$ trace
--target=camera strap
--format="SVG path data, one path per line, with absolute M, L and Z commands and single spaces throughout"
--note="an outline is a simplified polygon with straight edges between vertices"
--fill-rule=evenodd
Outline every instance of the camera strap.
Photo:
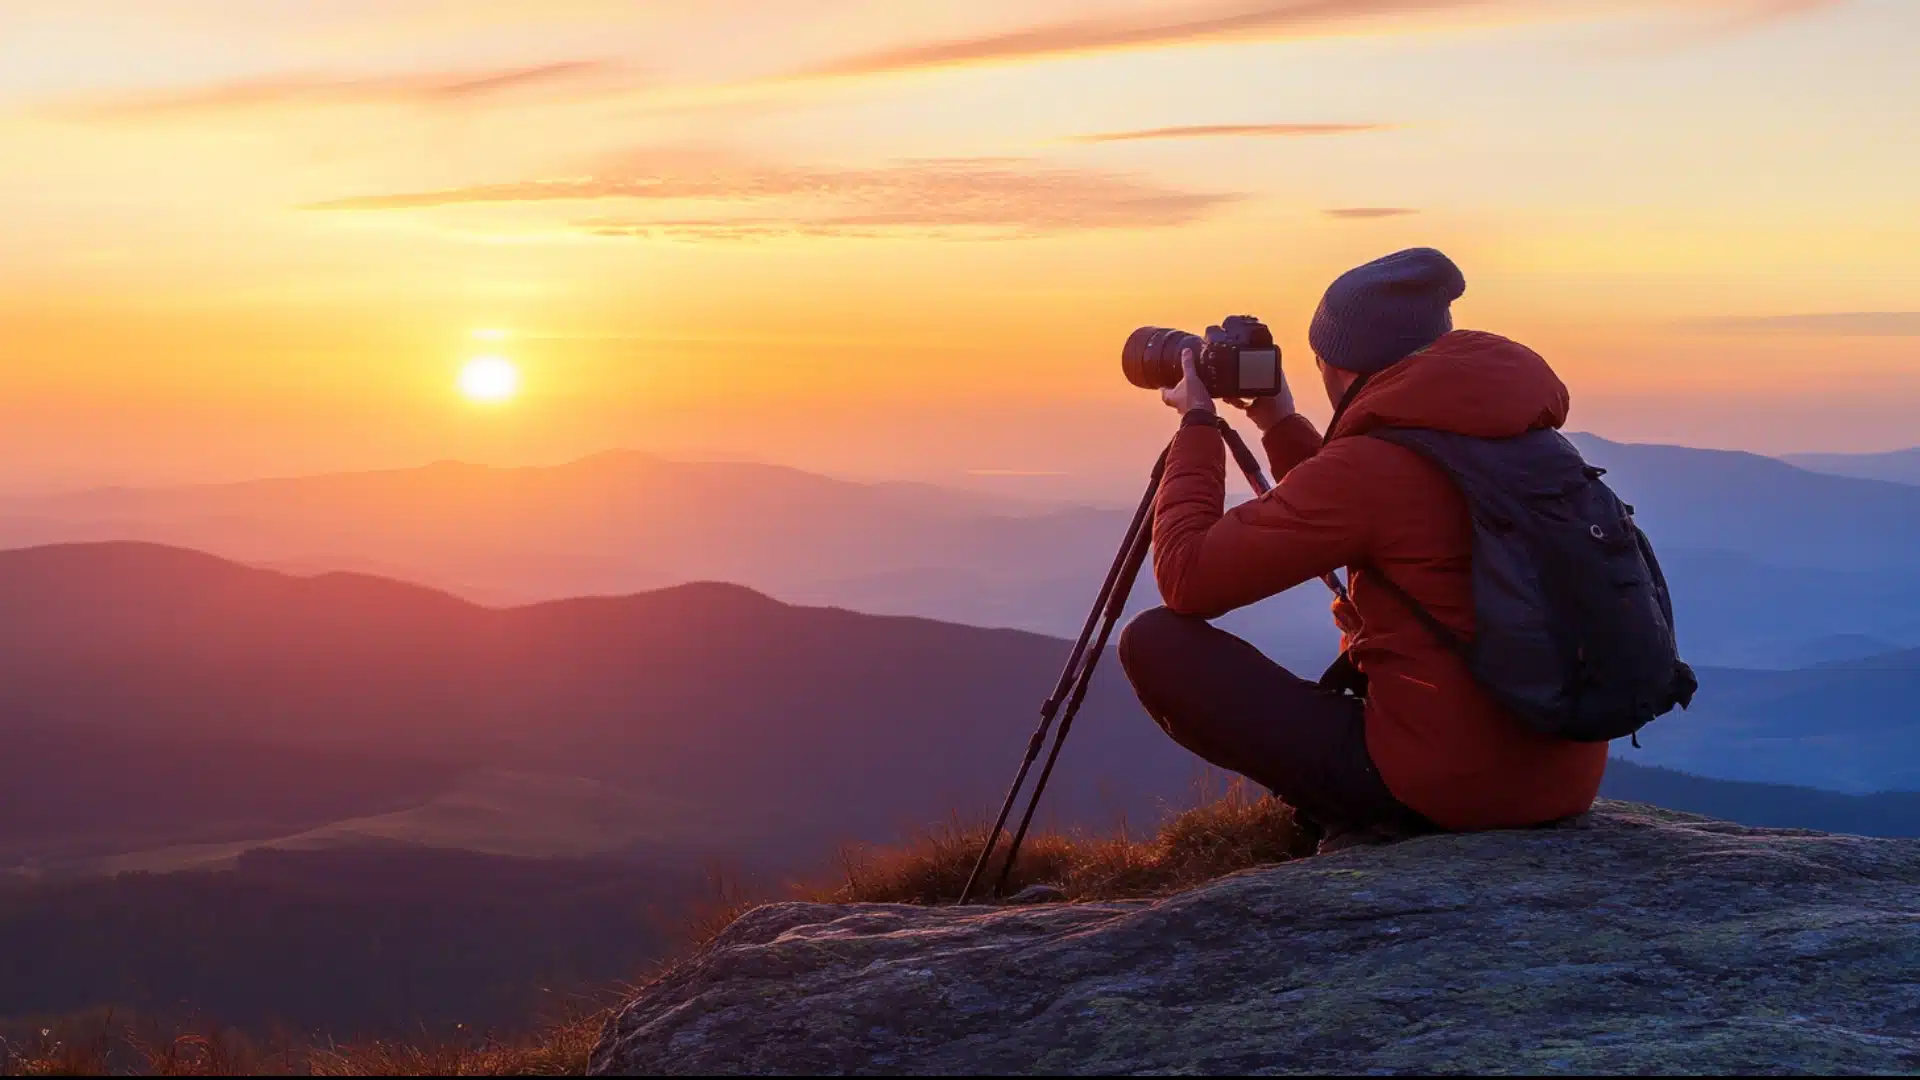
M 1336 407 L 1323 436 L 1323 446 L 1332 440 L 1345 413 L 1371 379 L 1374 373 L 1361 373 L 1349 387 Z

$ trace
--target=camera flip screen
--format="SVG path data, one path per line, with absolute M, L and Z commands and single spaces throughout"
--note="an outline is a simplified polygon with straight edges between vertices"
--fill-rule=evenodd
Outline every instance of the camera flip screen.
M 1277 389 L 1278 384 L 1278 350 L 1243 349 L 1240 353 L 1239 387 L 1245 392 L 1255 393 Z

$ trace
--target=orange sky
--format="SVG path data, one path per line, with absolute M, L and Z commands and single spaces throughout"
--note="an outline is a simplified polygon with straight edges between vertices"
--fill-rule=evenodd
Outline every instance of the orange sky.
M 1616 437 L 1780 450 L 1888 448 L 1920 442 L 1920 77 L 1911 61 L 1920 6 L 1898 0 L 1267 0 L 1058 0 L 934 5 L 787 0 L 676 5 L 567 0 L 146 0 L 6 0 L 0 32 L 0 488 L 241 477 L 437 460 L 552 461 L 616 446 L 771 460 L 830 471 L 1109 495 L 1136 484 L 1170 418 L 1117 375 L 1117 345 L 1139 323 L 1193 327 L 1249 310 L 1274 324 L 1302 390 L 1313 391 L 1303 329 L 1324 284 L 1346 266 L 1412 243 L 1443 247 L 1469 277 L 1456 321 L 1525 339 L 1555 362 L 1575 390 L 1574 426 Z M 510 355 L 523 389 L 511 405 L 478 407 L 454 391 L 460 365 L 481 350 Z M 509 331 L 496 347 L 471 338 L 481 326 Z

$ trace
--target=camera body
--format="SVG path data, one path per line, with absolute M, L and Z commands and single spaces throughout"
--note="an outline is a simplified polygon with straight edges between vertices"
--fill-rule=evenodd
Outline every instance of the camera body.
M 1181 353 L 1186 349 L 1194 350 L 1196 371 L 1209 394 L 1216 398 L 1250 398 L 1276 395 L 1282 387 L 1281 353 L 1268 327 L 1251 315 L 1234 315 L 1207 329 L 1205 338 L 1175 329 L 1147 326 L 1132 332 L 1122 349 L 1123 374 L 1132 383 L 1143 388 L 1169 388 L 1178 384 L 1183 376 Z

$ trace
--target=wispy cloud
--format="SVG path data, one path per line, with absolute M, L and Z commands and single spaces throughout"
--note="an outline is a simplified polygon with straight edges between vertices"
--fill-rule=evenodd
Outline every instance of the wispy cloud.
M 710 152 L 655 151 L 596 175 L 342 198 L 308 208 L 333 211 L 384 211 L 473 205 L 617 200 L 653 207 L 656 211 L 579 219 L 571 227 L 594 235 L 716 239 L 749 239 L 780 235 L 864 236 L 974 229 L 1014 235 L 1185 224 L 1242 197 L 1236 193 L 1181 190 L 1120 173 L 1064 167 L 1022 159 L 992 158 L 913 160 L 866 168 L 839 168 L 758 162 Z M 689 203 L 702 211 L 688 215 Z
M 1840 0 L 1746 0 L 1741 3 L 1729 3 L 1718 5 L 1728 10 L 1718 26 L 1724 31 L 1743 30 L 1780 19 L 1798 16 L 1836 5 Z
M 1313 137 L 1388 130 L 1394 125 L 1374 123 L 1266 123 L 1262 124 L 1219 124 L 1174 126 L 1067 136 L 1063 141 L 1089 144 L 1133 141 L 1231 137 Z
M 632 76 L 629 70 L 605 60 L 569 60 L 528 66 L 475 70 L 377 74 L 354 76 L 292 73 L 192 87 L 155 89 L 75 100 L 55 106 L 54 111 L 76 117 L 107 120 L 157 119 L 279 106 L 351 104 L 455 105 L 532 90 L 602 84 Z
M 1050 56 L 1181 44 L 1252 33 L 1275 36 L 1326 30 L 1333 24 L 1350 19 L 1478 6 L 1491 0 L 1286 0 L 1282 2 L 1215 5 L 1196 14 L 1191 5 L 1172 5 L 1130 15 L 1060 21 L 968 37 L 920 42 L 854 55 L 806 69 L 798 74 L 816 76 L 851 76 L 990 63 L 1003 63 Z
M 1339 219 L 1372 219 L 1411 215 L 1419 212 L 1416 208 L 1394 207 L 1350 207 L 1326 209 L 1322 212 L 1327 216 Z
M 1680 324 L 1682 328 L 1698 332 L 1738 334 L 1791 334 L 1817 336 L 1920 337 L 1920 311 L 1896 312 L 1850 312 L 1763 316 L 1724 316 L 1685 320 Z
M 1473 20 L 1511 22 L 1548 17 L 1565 12 L 1634 10 L 1721 14 L 1727 31 L 1828 6 L 1835 0 L 1632 0 L 1611 5 L 1574 4 L 1550 5 L 1533 0 L 1299 0 L 1240 1 L 1196 9 L 1194 4 L 1165 4 L 1106 17 L 1086 17 L 961 37 L 924 41 L 856 54 L 796 71 L 794 77 L 846 77 L 1012 62 L 1068 55 L 1195 44 L 1231 38 L 1236 40 L 1304 38 L 1399 29 L 1412 19 L 1427 22 Z

